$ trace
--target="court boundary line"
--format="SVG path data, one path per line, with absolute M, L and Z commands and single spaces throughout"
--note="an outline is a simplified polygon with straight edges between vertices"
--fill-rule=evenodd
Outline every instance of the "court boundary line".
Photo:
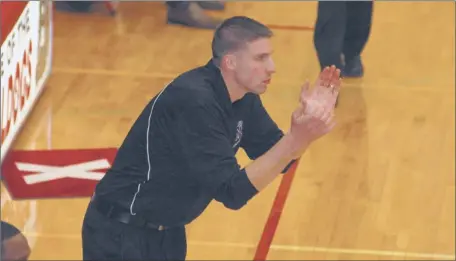
M 51 76 L 55 73 L 80 74 L 99 75 L 121 77 L 136 77 L 141 78 L 164 79 L 168 80 L 177 77 L 180 73 L 152 72 L 149 73 L 145 72 L 137 72 L 121 70 L 90 69 L 80 68 L 72 67 L 74 68 L 58 67 L 54 67 Z M 454 94 L 455 90 L 454 85 L 448 84 L 449 88 L 436 88 L 432 86 L 426 87 L 421 86 L 415 87 L 418 85 L 404 87 L 405 85 L 398 84 L 393 87 L 390 87 L 390 84 L 379 85 L 373 84 L 366 84 L 361 82 L 357 83 L 343 82 L 343 88 L 352 88 L 372 90 L 372 89 L 391 90 L 426 91 L 435 93 Z M 296 81 L 286 81 L 276 80 L 273 85 L 297 85 Z M 354 81 L 358 81 L 355 78 Z
M 436 254 L 415 252 L 395 251 L 382 250 L 360 249 L 337 248 L 323 247 L 313 247 L 305 246 L 283 245 L 272 245 L 270 249 L 279 250 L 283 250 L 303 252 L 321 252 L 343 254 L 354 254 L 365 255 L 388 256 L 392 256 L 396 257 L 398 256 L 420 258 L 426 258 L 424 259 L 432 258 L 447 259 L 454 260 L 456 257 L 453 255 L 434 253 Z
M 298 31 L 305 32 L 314 31 L 314 27 L 310 26 L 291 25 L 270 24 L 269 24 L 266 24 L 266 26 L 273 30 L 285 30 Z
M 254 256 L 254 260 L 266 260 L 270 249 L 282 215 L 286 202 L 288 198 L 289 192 L 292 185 L 295 174 L 300 162 L 300 158 L 298 158 L 287 172 L 283 174 L 281 182 L 277 190 L 276 195 L 267 220 L 264 226 L 263 231 Z
M 399 256 L 421 258 L 436 258 L 454 260 L 456 256 L 449 254 L 433 253 L 435 254 L 420 252 L 393 251 L 385 250 L 359 249 L 338 248 L 324 247 L 310 246 L 288 245 L 272 244 L 270 249 L 277 250 L 305 252 L 325 252 L 332 253 L 361 255 L 362 254 L 367 255 L 390 256 L 390 257 Z M 189 240 L 187 245 L 200 246 L 224 246 L 236 248 L 254 248 L 257 246 L 253 243 L 242 243 L 209 241 Z M 23 233 L 27 237 L 57 238 L 81 239 L 78 234 L 57 234 L 35 233 Z

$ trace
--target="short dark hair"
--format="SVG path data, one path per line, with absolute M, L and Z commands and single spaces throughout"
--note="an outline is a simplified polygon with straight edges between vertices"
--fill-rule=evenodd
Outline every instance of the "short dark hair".
M 234 51 L 246 44 L 260 38 L 270 38 L 273 34 L 271 30 L 265 25 L 253 19 L 243 16 L 235 16 L 223 21 L 215 31 L 212 43 L 212 60 L 217 67 L 220 66 L 221 59 L 227 52 Z

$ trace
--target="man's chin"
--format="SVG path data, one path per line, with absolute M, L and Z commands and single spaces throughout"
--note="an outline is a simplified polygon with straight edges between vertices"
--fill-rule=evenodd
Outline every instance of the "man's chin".
M 259 86 L 258 86 L 257 90 L 257 94 L 261 94 L 265 93 L 268 87 L 268 85 L 263 83 Z
M 267 84 L 262 83 L 262 84 L 255 86 L 251 88 L 248 88 L 248 92 L 251 93 L 259 95 L 265 93 L 267 89 Z

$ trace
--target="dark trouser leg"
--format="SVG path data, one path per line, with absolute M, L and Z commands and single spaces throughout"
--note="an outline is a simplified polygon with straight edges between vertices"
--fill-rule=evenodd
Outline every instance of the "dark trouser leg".
M 67 12 L 89 12 L 93 4 L 93 1 L 55 1 L 55 6 L 57 10 Z
M 93 205 L 89 205 L 83 222 L 82 233 L 83 260 L 126 260 L 130 261 L 137 260 L 185 260 L 187 247 L 186 242 L 185 227 L 180 227 L 161 231 L 146 228 L 130 226 L 107 218 L 97 211 Z
M 360 56 L 368 40 L 371 28 L 373 5 L 373 1 L 354 1 L 352 2 L 347 2 L 347 19 L 346 30 L 343 48 L 346 66 L 346 74 L 356 76 L 361 76 L 363 72 Z
M 318 11 L 314 34 L 314 43 L 321 68 L 322 69 L 327 66 L 334 65 L 338 68 L 342 68 L 341 57 L 345 32 L 346 16 L 346 1 L 318 1 Z
M 1 221 L 1 260 L 19 260 L 23 261 L 28 259 L 31 251 L 27 240 L 23 234 L 14 226 L 6 222 Z
M 352 58 L 361 54 L 369 37 L 371 27 L 372 15 L 373 1 L 368 1 L 366 2 L 347 2 L 347 21 L 345 37 L 344 42 L 343 52 L 346 60 L 350 60 Z
M 223 3 L 219 1 L 193 1 L 198 4 L 201 8 L 211 10 L 222 10 L 225 8 L 224 3 Z M 166 3 L 169 7 L 173 8 L 177 8 L 186 9 L 188 8 L 190 2 L 188 1 L 166 1 Z
M 186 26 L 193 27 L 208 29 L 215 29 L 221 21 L 213 18 L 204 13 L 204 11 L 198 3 L 194 1 L 167 1 L 167 22 L 170 24 L 178 24 Z
M 166 1 L 166 3 L 169 7 L 174 8 L 176 8 L 184 10 L 188 8 L 190 2 L 188 1 Z

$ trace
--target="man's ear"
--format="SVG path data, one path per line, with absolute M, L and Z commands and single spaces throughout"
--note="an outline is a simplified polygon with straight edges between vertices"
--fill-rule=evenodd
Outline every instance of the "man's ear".
M 232 70 L 234 70 L 236 67 L 236 59 L 235 55 L 231 54 L 228 54 L 223 57 L 223 62 L 226 68 Z

